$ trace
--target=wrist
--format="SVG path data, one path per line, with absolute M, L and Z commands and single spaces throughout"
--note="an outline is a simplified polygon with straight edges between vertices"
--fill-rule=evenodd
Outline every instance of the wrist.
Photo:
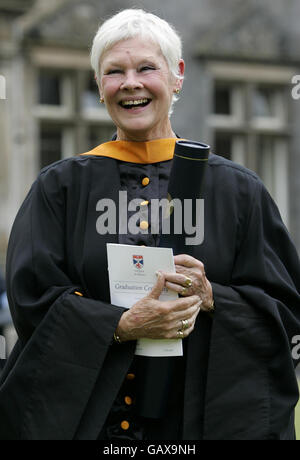
M 115 331 L 113 336 L 114 342 L 120 344 L 128 340 L 126 336 L 126 333 L 124 327 L 124 319 L 125 321 L 124 315 L 125 317 L 126 313 L 127 312 L 123 313 L 121 317 L 118 325 Z

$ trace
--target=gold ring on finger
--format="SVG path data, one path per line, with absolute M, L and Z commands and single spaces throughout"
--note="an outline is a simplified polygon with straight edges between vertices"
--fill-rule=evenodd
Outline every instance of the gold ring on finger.
M 187 319 L 183 319 L 185 320 L 181 320 L 182 326 L 181 330 L 182 329 L 183 330 L 188 329 L 189 325 L 189 323 Z
M 180 339 L 184 338 L 184 334 L 182 330 L 178 330 L 177 333 L 178 338 L 182 338 Z
M 190 278 L 186 277 L 185 283 L 184 283 L 186 287 L 190 288 L 192 285 L 192 280 Z
M 187 288 L 185 287 L 183 287 L 180 294 L 183 295 L 185 295 L 187 290 Z

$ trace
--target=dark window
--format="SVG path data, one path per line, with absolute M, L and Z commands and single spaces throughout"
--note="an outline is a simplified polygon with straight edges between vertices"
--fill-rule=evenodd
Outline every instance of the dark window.
M 56 74 L 45 72 L 47 71 L 41 71 L 39 77 L 39 104 L 48 105 L 62 105 L 61 94 L 61 76 Z
M 62 149 L 62 128 L 60 127 L 42 126 L 40 132 L 40 169 L 52 163 L 61 159 Z
M 217 114 L 230 115 L 231 113 L 231 91 L 230 87 L 228 87 L 221 85 L 216 85 L 214 93 L 214 113 Z

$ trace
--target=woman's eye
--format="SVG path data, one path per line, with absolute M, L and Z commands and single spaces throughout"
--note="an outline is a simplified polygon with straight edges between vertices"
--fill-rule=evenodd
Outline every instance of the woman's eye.
M 110 70 L 105 73 L 105 75 L 109 75 L 116 74 L 121 72 L 121 70 L 117 69 L 112 69 L 114 70 Z
M 143 66 L 140 70 L 140 71 L 155 70 L 155 68 L 151 66 Z

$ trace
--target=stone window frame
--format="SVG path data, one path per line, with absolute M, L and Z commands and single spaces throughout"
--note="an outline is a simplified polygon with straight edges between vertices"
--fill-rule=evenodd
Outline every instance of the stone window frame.
M 62 129 L 62 147 L 61 158 L 66 158 L 88 150 L 97 145 L 91 145 L 90 140 L 95 138 L 94 133 L 99 127 L 99 143 L 110 139 L 106 137 L 116 130 L 105 108 L 99 103 L 99 107 L 83 107 L 82 102 L 82 95 L 88 79 L 92 77 L 92 72 L 89 61 L 88 53 L 83 51 L 51 48 L 35 47 L 31 53 L 31 61 L 33 68 L 33 79 L 35 83 L 33 111 L 33 115 L 36 121 L 37 141 L 38 145 L 37 150 L 40 151 L 40 145 L 39 130 L 41 126 L 55 126 Z M 48 105 L 39 103 L 39 89 L 38 87 L 40 71 L 48 71 L 56 74 L 61 77 L 61 105 Z
M 289 151 L 290 133 L 289 129 L 290 115 L 290 84 L 292 76 L 297 73 L 294 68 L 272 64 L 268 64 L 221 61 L 212 61 L 207 63 L 206 70 L 210 76 L 211 84 L 211 112 L 207 119 L 211 140 L 215 139 L 216 133 L 225 133 L 232 136 L 231 143 L 231 159 L 236 162 L 253 170 L 259 174 L 278 206 L 284 222 L 289 227 L 290 216 L 289 209 L 290 204 L 289 189 Z M 252 103 L 255 88 L 264 88 L 274 90 L 272 104 L 277 116 L 266 117 L 262 116 L 253 116 Z M 213 114 L 213 96 L 215 85 L 227 85 L 231 90 L 231 101 L 232 113 L 227 114 Z M 263 146 L 264 156 L 260 157 L 258 153 L 258 145 Z M 214 140 L 211 145 L 214 147 Z M 215 152 L 219 154 L 223 152 Z

